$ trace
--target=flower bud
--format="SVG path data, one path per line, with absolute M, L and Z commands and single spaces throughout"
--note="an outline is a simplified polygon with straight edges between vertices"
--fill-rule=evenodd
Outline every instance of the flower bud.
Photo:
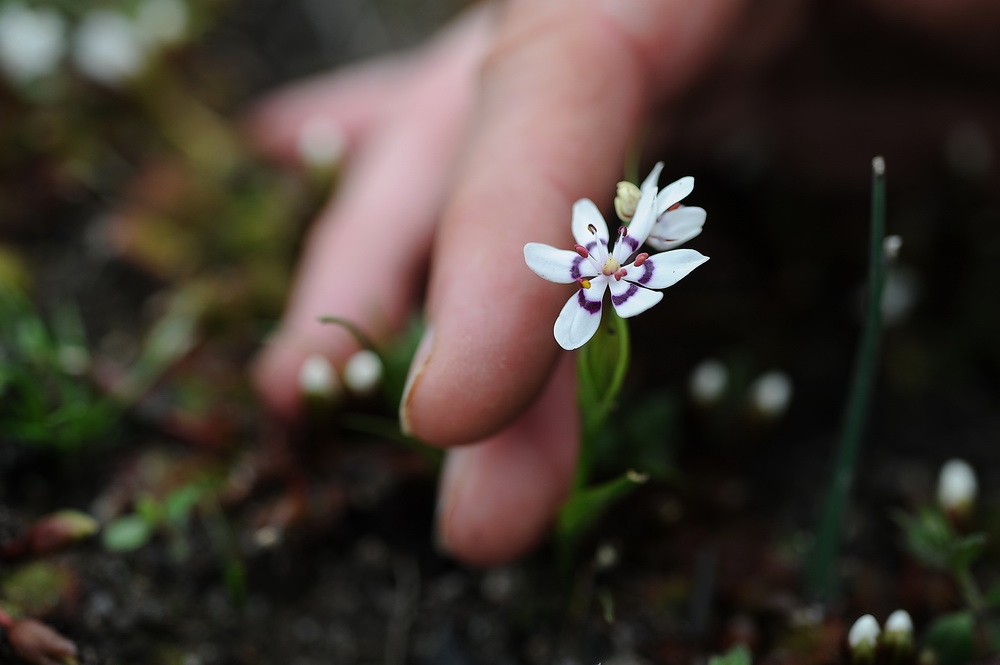
M 760 415 L 769 420 L 776 419 L 785 413 L 792 396 L 792 384 L 787 374 L 779 371 L 769 371 L 756 379 L 750 389 L 750 399 L 751 407 Z
M 14 650 L 22 659 L 28 663 L 40 665 L 48 665 L 52 663 L 77 664 L 77 649 L 74 643 L 40 621 L 28 618 L 13 621 L 11 626 L 7 630 L 7 639 Z
M 876 647 L 881 630 L 877 621 L 872 615 L 866 614 L 859 618 L 853 625 L 848 634 L 848 642 L 851 653 L 852 661 L 858 663 L 870 663 L 874 662 Z
M 901 658 L 911 652 L 913 648 L 913 626 L 911 616 L 904 610 L 900 609 L 893 612 L 885 622 L 884 629 L 883 642 L 887 648 L 896 653 Z
M 885 258 L 889 263 L 893 262 L 898 258 L 903 242 L 901 236 L 897 235 L 888 235 L 883 240 L 883 253 Z
M 317 117 L 309 120 L 303 125 L 299 132 L 296 144 L 298 155 L 307 166 L 316 169 L 328 169 L 336 166 L 342 159 L 346 151 L 347 143 L 346 135 L 339 125 L 326 118 Z
M 972 510 L 974 506 L 978 488 L 976 475 L 972 467 L 964 461 L 959 459 L 951 459 L 942 466 L 938 480 L 937 495 L 940 507 L 947 513 L 961 517 L 966 517 Z
M 641 191 L 639 187 L 632 182 L 622 181 L 617 184 L 616 196 L 614 202 L 615 209 L 618 216 L 623 222 L 627 222 L 631 220 L 635 213 L 637 205 L 641 197 Z
M 299 375 L 299 383 L 301 392 L 307 397 L 331 400 L 340 393 L 340 384 L 336 372 L 328 359 L 320 354 L 313 354 L 306 358 L 301 367 Z
M 728 382 L 728 371 L 722 363 L 714 359 L 706 359 L 697 365 L 690 376 L 689 387 L 693 400 L 702 405 L 708 405 L 713 404 L 719 400 L 725 392 Z
M 357 395 L 365 397 L 370 396 L 376 391 L 382 379 L 383 371 L 382 361 L 377 353 L 367 348 L 354 354 L 348 359 L 343 372 L 343 381 L 348 390 Z

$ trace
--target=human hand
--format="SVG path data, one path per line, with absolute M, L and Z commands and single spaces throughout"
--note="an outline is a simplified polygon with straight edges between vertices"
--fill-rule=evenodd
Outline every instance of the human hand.
M 651 105 L 680 88 L 712 50 L 712 44 L 724 31 L 738 0 L 714 0 L 696 3 L 598 2 L 514 2 L 499 8 L 481 8 L 460 20 L 420 53 L 371 64 L 287 91 L 259 109 L 252 124 L 260 143 L 276 154 L 290 155 L 303 126 L 317 116 L 333 121 L 345 132 L 352 155 L 339 196 L 329 204 L 312 232 L 282 327 L 259 361 L 255 376 L 267 403 L 288 419 L 299 414 L 298 372 L 306 356 L 319 351 L 340 367 L 357 346 L 348 333 L 316 322 L 327 313 L 351 320 L 378 340 L 399 328 L 417 301 L 428 255 L 434 256 L 427 295 L 428 332 L 415 359 L 401 414 L 412 433 L 432 444 L 457 447 L 449 449 L 439 497 L 438 532 L 443 547 L 466 562 L 497 563 L 519 555 L 539 538 L 568 490 L 575 462 L 578 431 L 572 362 L 553 341 L 552 324 L 567 295 L 563 287 L 541 283 L 523 264 L 523 245 L 529 240 L 565 245 L 572 202 L 583 196 L 606 200 L 613 191 L 629 143 Z
M 316 323 L 321 314 L 348 318 L 378 340 L 399 328 L 419 299 L 427 260 L 433 258 L 426 297 L 427 333 L 414 362 L 400 414 L 412 434 L 449 450 L 439 498 L 438 530 L 441 546 L 465 561 L 486 564 L 512 559 L 533 544 L 544 530 L 571 484 L 578 437 L 572 361 L 552 339 L 552 322 L 567 296 L 567 287 L 543 283 L 523 265 L 522 248 L 528 240 L 565 246 L 572 202 L 580 197 L 609 200 L 629 143 L 652 108 L 679 93 L 732 31 L 742 0 L 575 0 L 515 0 L 500 7 L 479 8 L 450 27 L 422 51 L 363 66 L 289 90 L 263 106 L 255 116 L 255 134 L 272 152 L 289 155 L 304 124 L 319 116 L 333 121 L 346 133 L 352 157 L 338 196 L 326 208 L 311 236 L 281 330 L 259 361 L 256 374 L 261 393 L 275 410 L 292 419 L 299 411 L 298 372 L 305 357 L 319 351 L 339 366 L 358 347 L 346 332 Z

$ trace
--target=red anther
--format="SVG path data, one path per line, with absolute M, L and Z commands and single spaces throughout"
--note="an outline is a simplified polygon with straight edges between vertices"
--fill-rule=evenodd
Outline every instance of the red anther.
M 634 266 L 638 267 L 642 266 L 645 261 L 649 258 L 649 253 L 641 253 L 636 256 L 634 262 Z
M 614 278 L 615 276 L 616 280 L 621 281 L 621 279 L 627 275 L 627 270 L 626 268 L 622 268 L 620 269 L 614 273 Z
M 574 244 L 574 251 L 578 254 L 583 258 L 589 258 L 589 251 L 583 246 L 579 244 Z
M 679 202 L 674 204 L 667 209 L 668 212 L 676 210 L 680 208 L 681 204 Z
M 590 234 L 596 235 L 597 231 L 597 227 L 592 224 L 588 224 L 588 230 L 592 233 Z
M 626 226 L 623 225 L 619 227 L 618 232 L 620 236 L 626 236 L 628 232 Z

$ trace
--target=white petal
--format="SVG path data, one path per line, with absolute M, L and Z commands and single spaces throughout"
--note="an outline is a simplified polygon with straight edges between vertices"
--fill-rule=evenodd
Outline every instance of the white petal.
M 659 217 L 646 241 L 649 246 L 661 251 L 671 249 L 678 246 L 700 234 L 703 228 L 707 215 L 703 208 L 683 206 L 677 209 L 664 213 Z
M 665 187 L 657 196 L 657 214 L 662 214 L 667 211 L 670 207 L 679 202 L 687 196 L 693 191 L 694 183 L 694 177 L 686 176 Z
M 607 279 L 602 276 L 592 281 L 590 289 L 580 289 L 567 301 L 557 318 L 554 327 L 554 335 L 556 340 L 564 349 L 571 350 L 578 348 L 591 339 L 598 328 L 601 320 L 601 312 L 603 296 L 607 286 Z
M 649 188 L 657 189 L 658 185 L 658 180 L 661 172 L 664 166 L 664 162 L 660 161 L 655 165 L 650 173 L 640 186 L 640 190 L 644 191 Z
M 626 266 L 628 272 L 624 280 L 652 289 L 662 289 L 673 285 L 703 263 L 709 259 L 695 250 L 687 249 L 678 249 L 650 256 L 639 268 L 633 265 Z
M 609 284 L 612 295 L 612 302 L 618 315 L 624 318 L 632 317 L 647 310 L 659 302 L 664 295 L 660 292 L 644 288 L 625 280 L 618 280 L 612 279 Z
M 589 248 L 589 244 L 597 240 L 606 248 L 609 237 L 608 227 L 602 215 L 594 203 L 588 199 L 580 199 L 574 203 L 572 214 L 572 232 L 577 243 Z M 590 231 L 591 226 L 596 230 L 596 234 Z
M 628 227 L 626 235 L 619 238 L 614 249 L 614 256 L 619 263 L 624 263 L 631 254 L 635 253 L 646 240 L 657 218 L 655 213 L 656 197 L 655 189 L 645 189 L 636 207 L 636 211 Z
M 527 243 L 524 248 L 525 261 L 529 268 L 544 279 L 557 283 L 571 283 L 582 277 L 589 277 L 596 274 L 590 261 L 582 257 L 574 251 L 562 250 L 540 243 Z

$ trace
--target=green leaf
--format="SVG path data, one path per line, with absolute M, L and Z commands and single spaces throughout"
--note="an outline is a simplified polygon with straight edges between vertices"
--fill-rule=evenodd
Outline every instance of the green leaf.
M 129 514 L 118 518 L 107 524 L 102 533 L 102 541 L 106 550 L 115 552 L 134 551 L 144 546 L 151 540 L 153 533 L 151 524 L 138 514 Z
M 927 634 L 927 645 L 936 653 L 939 665 L 964 665 L 972 661 L 974 649 L 974 636 L 975 622 L 972 613 L 967 611 L 959 611 L 938 618 L 930 627 Z
M 744 645 L 736 645 L 723 655 L 710 657 L 707 665 L 751 665 L 752 661 L 752 656 L 750 650 Z
M 956 533 L 949 520 L 939 509 L 924 509 L 917 516 L 897 515 L 896 520 L 903 529 L 907 547 L 912 554 L 926 565 L 954 572 L 968 569 L 971 565 L 982 553 L 986 539 L 984 534 L 979 533 L 962 536 Z
M 611 504 L 627 495 L 638 485 L 646 482 L 648 476 L 630 471 L 617 478 L 599 485 L 583 488 L 573 494 L 564 504 L 560 511 L 558 521 L 560 534 L 572 540 L 577 537 L 595 522 Z
M 191 484 L 182 487 L 170 493 L 163 501 L 163 517 L 167 524 L 178 529 L 182 528 L 186 525 L 191 513 L 203 496 L 203 490 L 198 485 Z

